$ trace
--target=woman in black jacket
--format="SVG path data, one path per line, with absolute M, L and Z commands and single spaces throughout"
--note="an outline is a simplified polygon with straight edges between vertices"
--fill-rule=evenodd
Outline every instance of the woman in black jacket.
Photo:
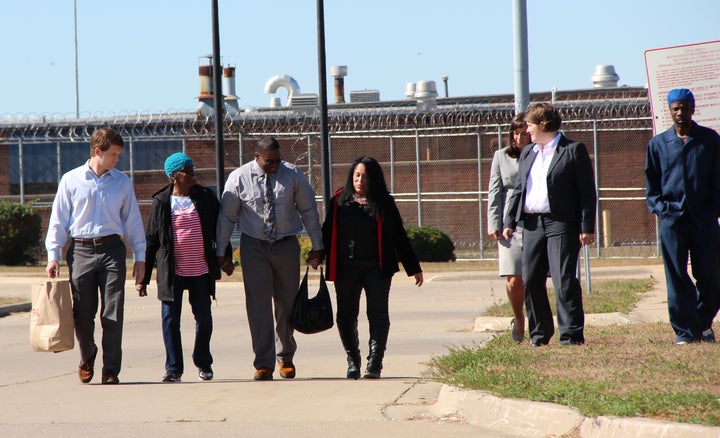
M 363 156 L 352 163 L 344 188 L 337 192 L 330 203 L 323 227 L 323 235 L 327 258 L 327 279 L 335 282 L 337 301 L 337 326 L 347 357 L 347 378 L 356 379 L 360 377 L 361 364 L 357 326 L 360 296 L 363 288 L 365 292 L 370 335 L 368 363 L 363 378 L 380 378 L 390 323 L 388 309 L 388 302 L 392 276 L 399 270 L 398 257 L 402 262 L 408 276 L 414 276 L 416 285 L 421 286 L 423 282 L 422 270 L 405 231 L 401 217 L 393 198 L 388 192 L 381 167 L 374 158 Z
M 153 196 L 153 202 L 146 226 L 146 272 L 142 284 L 142 294 L 150 280 L 153 267 L 157 261 L 157 278 L 158 298 L 162 303 L 162 327 L 166 356 L 164 382 L 180 382 L 184 369 L 180 327 L 183 291 L 189 290 L 189 300 L 196 323 L 196 337 L 192 356 L 194 364 L 198 367 L 200 380 L 210 380 L 214 377 L 211 365 L 213 361 L 210 351 L 210 340 L 212 332 L 211 298 L 215 297 L 215 282 L 221 276 L 215 253 L 216 222 L 221 207 L 213 191 L 196 183 L 192 159 L 183 153 L 175 153 L 165 160 L 165 170 L 171 183 Z M 233 272 L 232 264 L 222 267 L 228 276 Z M 231 257 L 231 248 L 227 247 L 227 255 Z

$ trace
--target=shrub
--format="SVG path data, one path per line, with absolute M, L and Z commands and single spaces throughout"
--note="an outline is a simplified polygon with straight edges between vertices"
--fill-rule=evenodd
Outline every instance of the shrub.
M 300 264 L 303 268 L 308 255 L 312 249 L 312 243 L 309 237 L 305 236 L 298 236 L 298 240 L 300 247 Z
M 439 262 L 454 261 L 456 258 L 454 254 L 455 245 L 447 235 L 437 228 L 426 226 L 421 227 L 413 226 L 406 226 L 405 228 L 412 246 L 419 260 L 429 262 Z
M 5 201 L 0 201 L 0 265 L 18 265 L 31 264 L 35 262 L 35 258 L 31 253 L 39 246 L 41 233 L 41 216 L 28 204 L 23 204 Z

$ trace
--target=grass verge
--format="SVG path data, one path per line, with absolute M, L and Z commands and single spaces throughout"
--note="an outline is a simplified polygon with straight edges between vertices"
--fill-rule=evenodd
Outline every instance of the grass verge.
M 612 280 L 597 280 L 593 282 L 593 293 L 583 293 L 583 306 L 585 313 L 609 313 L 613 312 L 628 313 L 635 305 L 641 294 L 651 289 L 656 282 L 653 278 L 646 279 Z M 509 303 L 506 301 L 489 307 L 484 311 L 483 316 L 512 317 L 513 313 Z M 548 288 L 548 296 L 553 313 L 556 314 L 555 294 L 553 288 Z
M 515 344 L 508 333 L 503 333 L 480 346 L 451 348 L 447 354 L 431 359 L 426 373 L 429 378 L 464 389 L 488 391 L 496 396 L 556 403 L 576 408 L 583 415 L 590 417 L 604 415 L 626 417 L 639 417 L 720 427 L 720 380 L 716 375 L 718 344 L 702 343 L 675 346 L 673 331 L 666 322 L 604 327 L 585 327 L 586 344 L 582 346 L 560 346 L 555 337 L 547 347 L 530 349 L 525 343 Z M 652 280 L 623 280 L 597 283 L 597 292 L 586 296 L 586 312 L 590 313 L 589 306 L 599 306 L 613 312 L 624 311 L 632 300 L 652 285 Z M 618 294 L 615 304 L 592 304 L 594 294 L 599 302 Z M 500 305 L 492 311 L 505 314 Z

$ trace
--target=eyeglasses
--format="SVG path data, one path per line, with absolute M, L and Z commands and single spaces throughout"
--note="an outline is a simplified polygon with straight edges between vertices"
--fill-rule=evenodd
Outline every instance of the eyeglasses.
M 185 167 L 177 171 L 188 175 L 194 175 L 195 173 L 194 168 L 192 167 Z

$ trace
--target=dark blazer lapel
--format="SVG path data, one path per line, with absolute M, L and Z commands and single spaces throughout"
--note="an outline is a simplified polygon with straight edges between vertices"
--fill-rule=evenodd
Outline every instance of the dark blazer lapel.
M 554 168 L 562 157 L 566 152 L 566 147 L 569 143 L 566 137 L 562 133 L 558 143 L 555 153 L 553 156 L 552 160 L 548 169 L 548 176 L 551 174 Z
M 527 153 L 526 159 L 521 161 L 525 164 L 522 169 L 517 169 L 524 174 L 526 180 L 532 166 L 537 156 L 537 154 L 534 149 L 534 144 L 530 144 L 525 147 L 529 149 Z

